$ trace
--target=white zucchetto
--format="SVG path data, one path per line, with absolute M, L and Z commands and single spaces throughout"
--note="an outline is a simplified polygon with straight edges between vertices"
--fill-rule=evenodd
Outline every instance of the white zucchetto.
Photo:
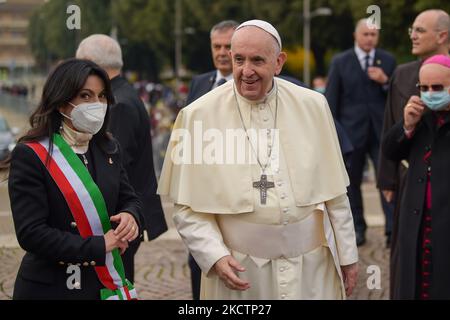
M 259 28 L 265 31 L 271 35 L 275 38 L 281 50 L 282 46 L 281 38 L 277 30 L 269 23 L 265 21 L 261 20 L 250 20 L 243 23 L 237 27 L 236 31 L 244 27 L 250 26 L 254 26 Z

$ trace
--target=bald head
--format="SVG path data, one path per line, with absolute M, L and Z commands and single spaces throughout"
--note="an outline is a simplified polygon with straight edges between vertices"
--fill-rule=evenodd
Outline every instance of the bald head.
M 438 9 L 425 10 L 417 16 L 413 24 L 410 36 L 412 43 L 412 53 L 422 58 L 426 58 L 433 55 L 440 54 L 448 54 L 448 47 L 450 43 L 449 32 L 450 34 L 450 17 L 445 11 Z
M 432 9 L 424 11 L 418 15 L 416 19 L 423 19 L 429 21 L 433 28 L 437 31 L 447 31 L 447 35 L 450 31 L 450 17 L 446 11 L 439 9 Z
M 357 32 L 361 30 L 367 30 L 365 29 L 374 30 L 372 29 L 378 30 L 376 27 L 371 25 L 368 19 L 364 18 L 357 21 L 354 32 Z
M 76 58 L 90 60 L 94 62 L 106 70 L 119 70 L 123 67 L 122 52 L 120 46 L 116 40 L 108 36 L 101 34 L 94 34 L 84 39 L 80 44 L 76 53 Z
M 445 87 L 450 87 L 450 68 L 439 64 L 431 63 L 422 66 L 419 73 L 419 78 L 420 84 L 424 85 L 441 84 Z

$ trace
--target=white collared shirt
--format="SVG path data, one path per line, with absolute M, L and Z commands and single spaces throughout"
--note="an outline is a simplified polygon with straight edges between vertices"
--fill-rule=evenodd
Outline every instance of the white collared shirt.
M 355 43 L 355 45 L 354 49 L 360 63 L 362 70 L 365 70 L 365 62 L 367 54 L 369 54 L 369 66 L 373 66 L 374 65 L 375 53 L 375 49 L 373 49 L 368 53 L 363 50 L 357 45 Z
M 217 69 L 216 74 L 215 81 L 213 85 L 213 89 L 217 87 L 218 82 L 223 78 L 227 81 L 231 80 L 233 78 L 233 74 L 232 73 L 227 76 L 226 77 L 222 75 L 222 73 L 218 70 Z

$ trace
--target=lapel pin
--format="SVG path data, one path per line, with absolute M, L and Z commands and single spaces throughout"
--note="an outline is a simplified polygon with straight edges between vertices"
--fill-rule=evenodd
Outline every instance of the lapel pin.
M 377 65 L 381 65 L 381 60 L 377 59 L 379 60 L 376 61 Z

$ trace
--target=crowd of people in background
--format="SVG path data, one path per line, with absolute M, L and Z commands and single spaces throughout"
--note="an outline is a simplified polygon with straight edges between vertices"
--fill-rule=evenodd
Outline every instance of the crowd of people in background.
M 4 84 L 0 83 L 0 93 L 6 93 L 15 96 L 20 96 L 27 97 L 29 94 L 29 89 L 26 85 L 18 84 Z M 33 88 L 30 89 L 33 90 Z

